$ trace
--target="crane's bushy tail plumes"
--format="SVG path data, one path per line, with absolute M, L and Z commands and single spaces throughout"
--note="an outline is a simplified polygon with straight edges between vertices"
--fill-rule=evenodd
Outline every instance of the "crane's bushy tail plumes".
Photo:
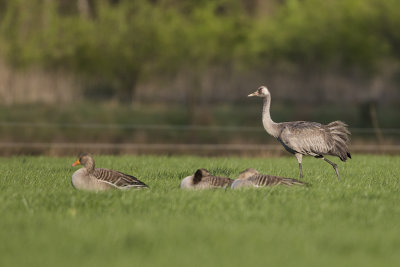
M 346 158 L 351 158 L 351 155 L 348 148 L 348 144 L 350 143 L 350 134 L 351 134 L 347 127 L 347 126 L 348 125 L 341 121 L 336 121 L 329 123 L 327 126 L 329 130 L 333 143 L 333 147 L 331 151 L 332 155 L 335 155 L 339 157 L 342 161 L 346 161 L 348 159 Z

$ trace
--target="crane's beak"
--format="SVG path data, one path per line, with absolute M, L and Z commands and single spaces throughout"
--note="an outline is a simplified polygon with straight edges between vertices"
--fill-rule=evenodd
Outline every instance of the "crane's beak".
M 81 164 L 79 160 L 79 159 L 75 161 L 72 165 L 73 166 L 80 165 Z
M 256 90 L 256 92 L 249 94 L 248 97 L 257 96 L 258 96 L 258 92 Z

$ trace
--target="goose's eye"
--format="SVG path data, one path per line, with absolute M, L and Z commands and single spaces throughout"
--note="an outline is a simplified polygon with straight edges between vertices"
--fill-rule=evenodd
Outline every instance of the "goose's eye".
M 260 94 L 262 93 L 262 89 L 260 87 L 258 90 L 259 95 Z

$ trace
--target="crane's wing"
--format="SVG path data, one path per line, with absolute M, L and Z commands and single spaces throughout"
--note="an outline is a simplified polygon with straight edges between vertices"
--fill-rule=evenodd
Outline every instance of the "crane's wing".
M 136 188 L 147 188 L 148 186 L 144 183 L 137 179 L 136 177 L 112 170 L 100 168 L 96 168 L 93 174 L 98 180 L 102 182 L 107 183 L 113 186 L 121 189 Z
M 283 123 L 283 128 L 278 138 L 278 139 L 287 150 L 293 153 L 300 153 L 304 155 L 319 156 L 317 155 L 326 154 L 331 150 L 333 146 L 333 142 L 331 138 L 327 134 L 328 130 L 326 126 L 319 123 L 312 122 L 296 121 L 296 122 Z

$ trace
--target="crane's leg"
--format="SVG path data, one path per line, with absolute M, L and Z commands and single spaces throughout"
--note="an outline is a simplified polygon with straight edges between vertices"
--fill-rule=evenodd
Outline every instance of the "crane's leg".
M 303 178 L 302 165 L 302 154 L 296 153 L 295 155 L 298 161 L 299 165 L 300 174 L 300 178 Z
M 330 164 L 334 169 L 337 175 L 338 180 L 340 181 L 340 178 L 338 170 L 337 165 L 329 160 L 323 157 L 320 159 L 322 159 Z

